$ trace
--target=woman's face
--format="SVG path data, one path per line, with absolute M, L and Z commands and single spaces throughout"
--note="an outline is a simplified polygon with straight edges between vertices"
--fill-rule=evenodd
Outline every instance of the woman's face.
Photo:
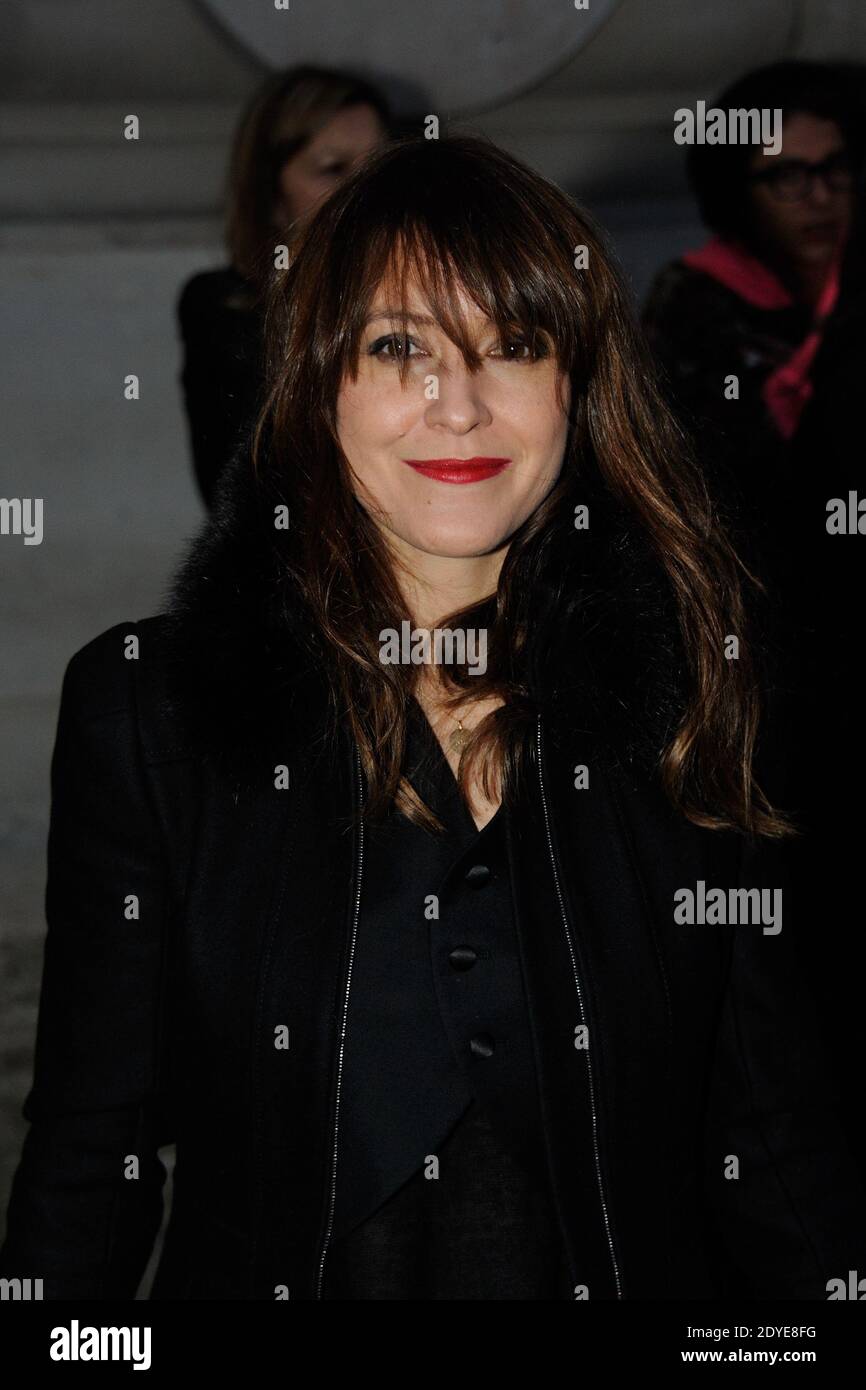
M 496 327 L 463 292 L 458 298 L 483 364 L 471 373 L 460 352 L 435 321 L 417 286 L 407 293 L 405 322 L 383 288 L 373 300 L 361 341 L 358 377 L 344 379 L 337 402 L 338 439 L 352 472 L 355 494 L 405 558 L 428 556 L 463 558 L 490 555 L 501 549 L 548 495 L 560 473 L 568 434 L 569 382 L 563 378 L 561 401 L 557 393 L 560 375 L 554 355 L 528 360 L 521 342 L 499 343 Z M 404 340 L 409 361 L 407 378 L 401 382 L 398 355 Z
M 356 104 L 336 113 L 298 153 L 282 167 L 278 183 L 279 192 L 275 213 L 278 225 L 287 226 L 298 219 L 306 219 L 363 160 L 385 141 L 387 133 L 377 112 L 370 105 Z
M 758 239 L 784 262 L 813 268 L 832 260 L 844 244 L 850 227 L 853 195 L 850 188 L 831 188 L 823 178 L 813 176 L 801 198 L 786 200 L 778 196 L 770 184 L 761 182 L 751 184 Z M 784 122 L 781 153 L 772 157 L 759 152 L 753 157 L 751 172 L 774 171 L 777 179 L 783 170 L 799 163 L 820 164 L 831 158 L 845 155 L 845 144 L 841 130 L 835 122 L 805 113 L 794 113 Z

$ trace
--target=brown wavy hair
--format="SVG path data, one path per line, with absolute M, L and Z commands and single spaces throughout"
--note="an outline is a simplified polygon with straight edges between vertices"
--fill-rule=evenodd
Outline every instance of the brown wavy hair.
M 790 829 L 757 787 L 753 770 L 759 718 L 759 686 L 746 627 L 744 589 L 750 584 L 678 426 L 662 401 L 623 282 L 597 226 L 562 191 L 484 139 L 451 136 L 400 141 L 373 155 L 321 208 L 294 248 L 292 264 L 274 280 L 267 311 L 269 391 L 253 440 L 253 467 L 289 503 L 291 520 L 281 559 L 304 611 L 311 645 L 328 674 L 334 712 L 348 721 L 360 752 L 367 783 L 366 814 L 376 818 L 393 803 L 431 830 L 439 824 L 404 777 L 407 716 L 418 668 L 381 663 L 379 634 L 409 616 L 383 536 L 355 496 L 336 428 L 336 400 L 344 378 L 355 378 L 365 317 L 377 288 L 388 280 L 402 296 L 410 276 L 422 287 L 432 312 L 474 371 L 481 363 L 454 296 L 460 286 L 510 341 L 516 334 L 536 354 L 551 348 L 572 385 L 568 439 L 560 480 L 510 542 L 494 595 L 439 622 L 445 628 L 486 627 L 489 665 L 483 677 L 457 665 L 440 670 L 450 705 L 497 694 L 505 703 L 478 723 L 461 758 L 457 780 L 464 798 L 476 767 L 489 797 L 496 786 L 510 796 L 530 747 L 529 732 L 546 689 L 545 662 L 559 680 L 562 655 L 578 653 L 579 672 L 563 690 L 609 741 L 638 751 L 657 773 L 669 798 L 689 820 L 703 826 L 778 837 Z M 590 505 L 590 532 L 574 531 L 574 506 Z M 725 641 L 732 634 L 740 640 L 739 660 L 726 659 Z

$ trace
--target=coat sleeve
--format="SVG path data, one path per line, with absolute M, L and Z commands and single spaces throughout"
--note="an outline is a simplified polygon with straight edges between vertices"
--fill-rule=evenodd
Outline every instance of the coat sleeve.
M 825 1053 L 806 971 L 807 950 L 831 949 L 827 932 L 818 932 L 804 943 L 798 939 L 785 886 L 783 853 L 744 849 L 739 885 L 783 894 L 781 923 L 734 926 L 730 970 L 718 1037 L 710 1099 L 707 1138 L 707 1189 L 719 1236 L 729 1258 L 732 1296 L 827 1300 L 830 1279 L 847 1279 L 849 1269 L 866 1270 L 866 1194 L 838 1120 L 829 1061 Z
M 22 1108 L 29 1127 L 13 1183 L 0 1269 L 3 1276 L 42 1279 L 44 1299 L 133 1299 L 160 1226 L 165 1171 L 156 1148 L 170 1141 L 161 1096 L 164 964 L 169 908 L 166 871 L 158 827 L 144 787 L 134 709 L 133 661 L 125 659 L 125 638 L 136 630 L 132 623 L 108 630 L 75 655 L 66 669 L 51 769 L 51 805 L 46 896 L 47 923 L 32 1086 Z

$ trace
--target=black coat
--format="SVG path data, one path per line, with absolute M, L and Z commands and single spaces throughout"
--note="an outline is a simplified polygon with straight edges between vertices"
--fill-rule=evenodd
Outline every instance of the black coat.
M 787 540 L 791 559 L 785 592 L 793 691 L 789 765 L 793 770 L 792 787 L 809 833 L 804 855 L 797 855 L 798 891 L 804 922 L 848 923 L 862 916 L 862 790 L 866 776 L 866 751 L 863 740 L 864 672 L 862 641 L 864 560 L 862 535 L 827 533 L 829 501 L 866 496 L 866 476 L 862 456 L 863 421 L 862 384 L 866 370 L 866 229 L 861 216 L 861 226 L 849 245 L 839 303 L 826 328 L 812 374 L 814 393 L 807 405 L 791 449 L 789 492 L 797 502 Z M 815 957 L 812 978 L 846 1100 L 845 1117 L 852 1146 L 866 1172 L 866 1116 L 863 1104 L 863 1058 L 866 1053 L 866 1011 L 863 1004 L 863 982 L 866 977 L 866 938 L 861 930 L 835 931 L 832 946 Z
M 773 586 L 784 579 L 790 553 L 790 447 L 779 433 L 761 394 L 768 376 L 791 356 L 812 327 L 811 311 L 800 303 L 776 309 L 759 308 L 702 271 L 677 261 L 660 271 L 651 287 L 643 313 L 644 329 L 667 384 L 671 404 L 695 441 L 695 451 L 716 495 L 725 503 L 728 527 L 735 532 L 739 549 Z M 736 402 L 725 398 L 727 375 L 735 374 L 740 385 Z
M 365 785 L 349 734 L 324 736 L 324 690 L 281 591 L 270 508 L 256 499 L 241 468 L 229 478 L 214 520 L 187 560 L 168 614 L 114 626 L 76 653 L 66 673 L 53 767 L 46 947 L 34 1080 L 24 1111 L 31 1125 L 14 1183 L 0 1272 L 43 1278 L 45 1297 L 132 1298 L 159 1228 L 164 1172 L 156 1149 L 177 1143 L 173 1210 L 152 1297 L 166 1299 L 316 1299 L 331 1216 L 343 1051 L 342 1029 L 363 866 L 362 839 L 351 820 Z M 627 692 L 595 689 L 595 703 L 566 680 L 539 689 L 526 805 L 513 839 L 514 887 L 552 1190 L 577 1282 L 595 1299 L 737 1296 L 826 1298 L 826 1281 L 866 1264 L 861 1192 L 825 1095 L 806 987 L 794 968 L 791 933 L 766 934 L 759 925 L 677 925 L 673 894 L 698 884 L 726 888 L 763 873 L 741 837 L 696 828 L 672 810 L 638 759 L 612 746 L 613 708 L 629 710 Z M 608 649 L 623 659 L 638 711 L 656 680 L 633 635 L 607 631 Z M 636 596 L 637 622 L 660 621 L 619 547 L 613 569 L 622 582 L 620 614 Z M 575 765 L 590 767 L 590 789 L 575 790 Z M 575 1028 L 587 1024 L 589 1049 L 575 1048 Z M 290 1030 L 287 1051 L 273 1042 L 281 1024 Z M 281 766 L 289 768 L 289 788 L 276 787 Z

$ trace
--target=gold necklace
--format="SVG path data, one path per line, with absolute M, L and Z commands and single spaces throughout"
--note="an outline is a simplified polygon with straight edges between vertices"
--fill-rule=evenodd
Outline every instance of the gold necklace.
M 471 730 L 464 728 L 462 720 L 457 720 L 458 728 L 451 732 L 449 738 L 449 745 L 452 751 L 456 753 L 461 753 L 469 741 L 471 734 Z

